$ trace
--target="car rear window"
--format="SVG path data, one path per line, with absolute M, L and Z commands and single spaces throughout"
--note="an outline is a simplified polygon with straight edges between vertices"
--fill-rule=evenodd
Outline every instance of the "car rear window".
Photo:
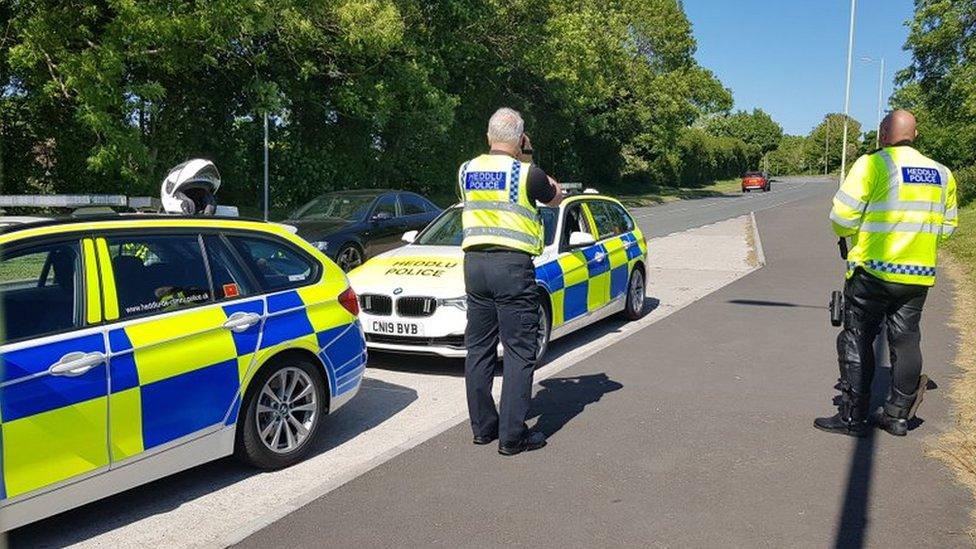
M 312 260 L 283 242 L 266 238 L 231 235 L 227 237 L 244 261 L 266 291 L 275 291 L 307 285 L 315 281 L 318 274 L 318 268 Z

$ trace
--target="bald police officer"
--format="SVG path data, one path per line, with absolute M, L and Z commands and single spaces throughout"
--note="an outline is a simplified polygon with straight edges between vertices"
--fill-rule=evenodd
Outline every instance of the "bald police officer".
M 540 303 L 533 258 L 543 251 L 543 229 L 535 203 L 558 206 L 563 195 L 558 183 L 530 162 L 530 145 L 521 115 L 510 108 L 500 108 L 489 120 L 487 136 L 491 151 L 463 164 L 459 171 L 459 186 L 464 201 L 463 230 L 464 269 L 467 303 L 465 380 L 468 406 L 475 444 L 483 445 L 499 439 L 499 454 L 512 455 L 543 447 L 546 442 L 543 433 L 529 431 L 526 425 L 538 345 Z M 504 348 L 503 385 L 499 412 L 495 406 L 491 391 L 499 340 Z
M 835 196 L 830 217 L 834 231 L 842 238 L 852 238 L 844 296 L 843 330 L 837 340 L 841 394 L 839 412 L 833 416 L 817 418 L 814 423 L 817 428 L 828 432 L 863 437 L 870 429 L 868 413 L 875 362 L 873 344 L 881 329 L 882 322 L 886 323 L 892 373 L 892 379 L 884 405 L 870 417 L 878 427 L 896 436 L 903 436 L 925 389 L 926 378 L 921 376 L 922 364 L 919 324 L 928 289 L 936 283 L 937 246 L 953 233 L 958 224 L 955 178 L 946 167 L 918 152 L 912 145 L 917 135 L 915 118 L 906 110 L 895 110 L 883 120 L 880 135 L 882 149 L 858 159 Z

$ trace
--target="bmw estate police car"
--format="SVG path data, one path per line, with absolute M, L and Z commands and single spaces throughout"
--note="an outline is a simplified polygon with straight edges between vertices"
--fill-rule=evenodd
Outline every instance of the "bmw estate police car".
M 324 415 L 339 408 L 357 393 L 366 363 L 365 343 L 357 317 L 358 303 L 341 270 L 313 247 L 279 225 L 228 219 L 154 216 L 117 216 L 24 224 L 0 229 L 0 308 L 3 312 L 0 375 L 0 532 L 231 453 L 256 466 L 271 469 L 290 465 L 307 454 Z
M 621 313 L 628 319 L 639 319 L 643 308 L 646 276 L 646 244 L 641 231 L 625 208 L 617 200 L 596 194 L 582 194 L 567 197 L 558 208 L 539 208 L 544 228 L 545 249 L 535 260 L 536 276 L 543 306 L 539 334 L 541 356 L 550 341 L 615 313 Z M 462 357 L 466 354 L 463 340 L 466 322 L 466 305 L 463 270 L 461 205 L 447 210 L 420 233 L 408 232 L 403 236 L 409 245 L 380 255 L 350 273 L 350 282 L 360 298 L 361 318 L 369 348 L 390 352 L 432 354 L 448 357 Z

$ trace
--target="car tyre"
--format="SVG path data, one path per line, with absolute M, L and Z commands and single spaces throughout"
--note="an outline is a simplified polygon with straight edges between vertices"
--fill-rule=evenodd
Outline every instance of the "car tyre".
M 321 367 L 305 359 L 293 357 L 283 357 L 273 360 L 259 370 L 252 381 L 238 423 L 235 452 L 238 458 L 250 465 L 264 469 L 279 469 L 288 467 L 302 460 L 308 453 L 313 445 L 319 427 L 327 410 L 325 386 L 321 372 Z
M 630 280 L 628 282 L 625 308 L 621 314 L 624 319 L 631 321 L 640 319 L 643 315 L 643 311 L 646 293 L 645 275 L 643 269 L 635 268 L 631 274 Z
M 551 335 L 551 314 L 549 308 L 544 302 L 549 298 L 542 294 L 539 299 L 544 300 L 540 304 L 540 315 L 539 330 L 537 338 L 537 349 L 536 360 L 541 363 L 544 356 L 548 349 Z
M 365 255 L 361 249 L 355 243 L 349 243 L 342 246 L 336 256 L 336 263 L 344 272 L 348 272 L 365 262 Z

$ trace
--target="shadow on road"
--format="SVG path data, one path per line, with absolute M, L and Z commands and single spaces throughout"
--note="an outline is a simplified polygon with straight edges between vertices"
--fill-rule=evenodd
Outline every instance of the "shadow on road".
M 876 428 L 872 428 L 867 436 L 857 439 L 850 458 L 845 495 L 836 530 L 835 548 L 860 548 L 865 546 L 869 527 L 870 491 L 874 470 L 875 449 L 877 436 L 890 436 Z M 872 386 L 871 411 L 883 405 L 891 380 L 890 366 L 878 364 Z M 914 430 L 924 423 L 924 419 L 916 417 L 909 421 L 909 431 Z M 939 386 L 931 380 L 926 389 L 931 390 Z M 887 351 L 886 345 L 878 345 L 876 349 Z
M 225 458 L 196 467 L 21 528 L 10 533 L 8 541 L 11 548 L 60 547 L 82 542 L 109 531 L 193 503 L 196 499 L 265 472 L 245 465 L 233 458 Z M 409 388 L 372 379 L 366 379 L 359 395 L 323 422 L 308 459 L 312 459 L 339 446 L 388 420 L 418 398 L 416 391 Z
M 827 309 L 827 306 L 820 306 L 804 304 L 799 304 L 788 302 L 762 300 L 744 299 L 733 299 L 727 301 L 727 303 L 739 305 L 759 306 L 768 307 L 808 308 L 815 309 Z
M 574 377 L 550 378 L 538 383 L 543 388 L 538 391 L 532 401 L 529 416 L 538 418 L 534 428 L 549 437 L 555 434 L 574 418 L 583 412 L 586 406 L 597 402 L 607 393 L 619 390 L 623 385 L 608 378 L 605 373 Z

